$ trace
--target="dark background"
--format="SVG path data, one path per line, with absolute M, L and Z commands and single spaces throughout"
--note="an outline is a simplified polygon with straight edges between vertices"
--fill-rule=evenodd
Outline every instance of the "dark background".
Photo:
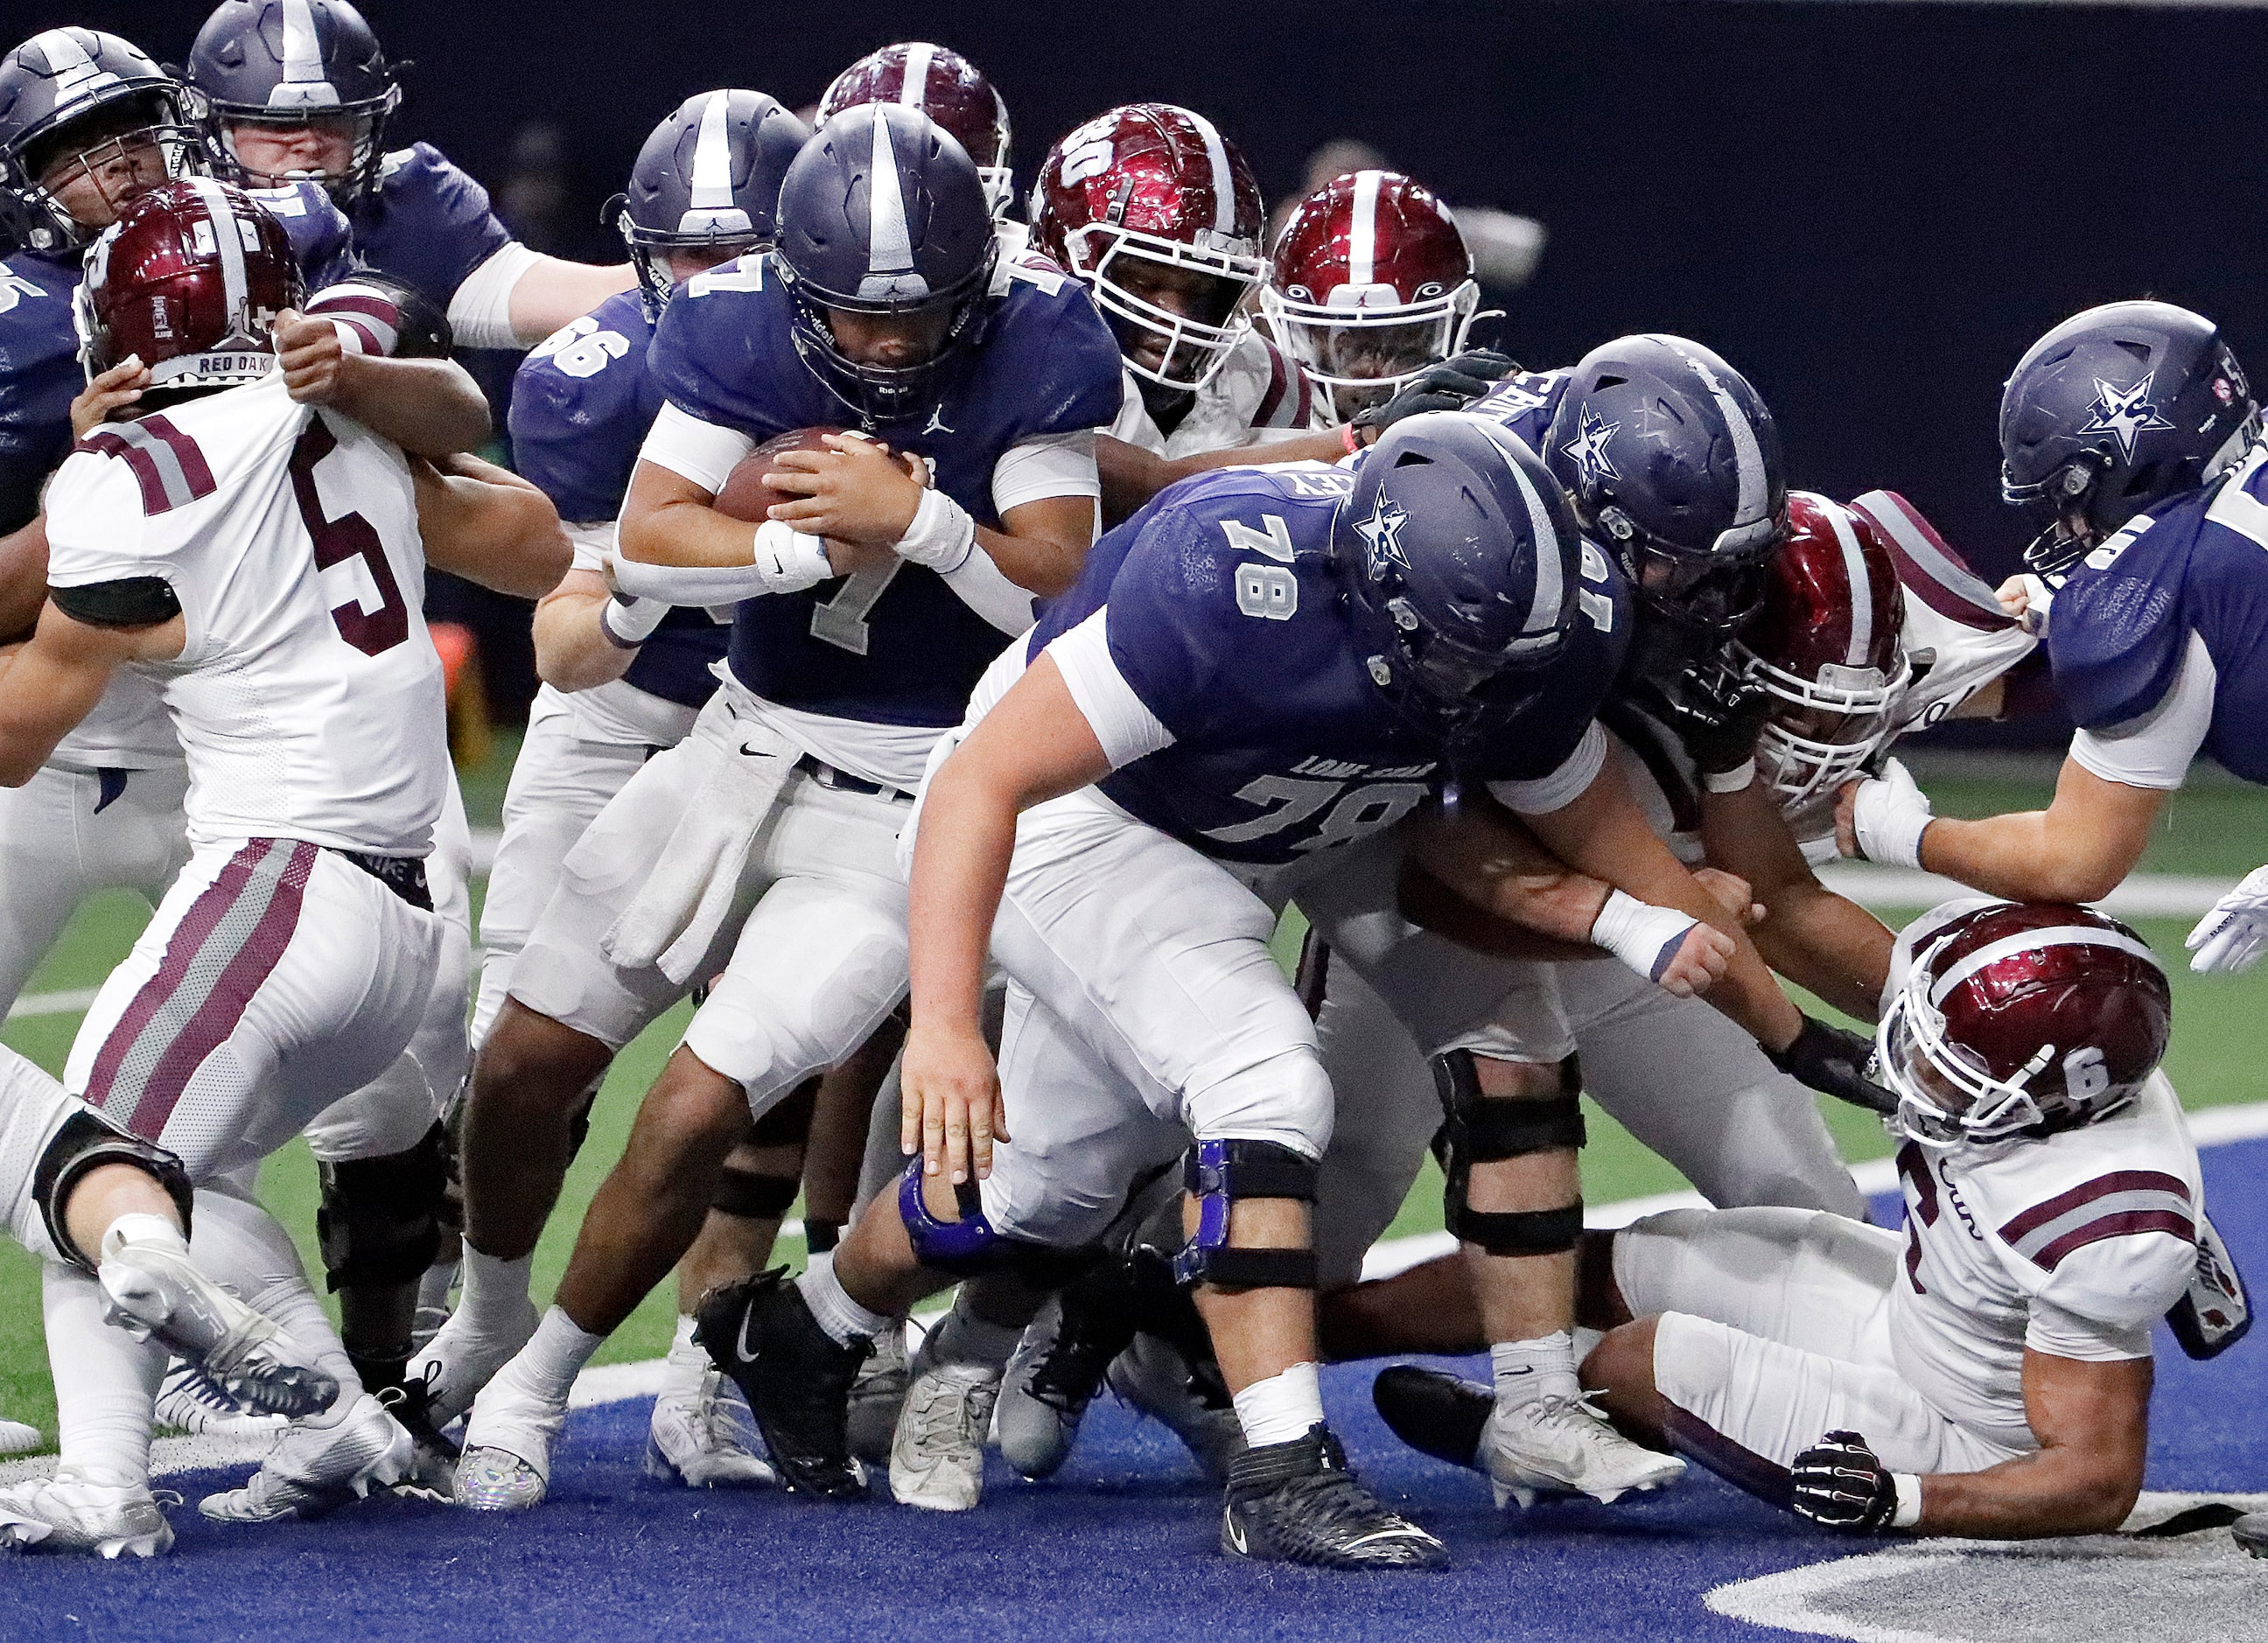
M 1262 4 L 743 5 L 703 0 L 608 5 L 372 0 L 364 9 L 393 55 L 415 62 L 391 140 L 428 139 L 499 191 L 533 123 L 554 128 L 566 194 L 552 248 L 609 260 L 619 253 L 591 225 L 650 126 L 685 95 L 723 83 L 754 86 L 800 107 L 858 55 L 894 39 L 936 38 L 968 54 L 1001 85 L 1013 115 L 1020 179 L 1062 130 L 1112 103 L 1152 98 L 1205 111 L 1251 157 L 1270 201 L 1299 186 L 1305 156 L 1330 137 L 1361 137 L 1454 202 L 1498 205 L 1542 219 L 1551 234 L 1535 280 L 1507 300 L 1502 342 L 1531 365 L 1568 364 L 1595 342 L 1631 329 L 1671 329 L 1708 343 L 1749 375 L 1778 416 L 1794 484 L 1845 497 L 1880 484 L 1904 491 L 1994 579 L 2014 565 L 2021 525 L 1996 498 L 1998 386 L 2024 347 L 2060 317 L 2095 302 L 2148 293 L 2216 316 L 2258 377 L 2268 366 L 2259 292 L 2268 230 L 2257 197 L 2268 175 L 2268 13 L 2220 8 L 1840 4 Z M 196 4 L 33 3 L 9 33 L 74 21 L 111 28 L 177 62 L 203 13 Z

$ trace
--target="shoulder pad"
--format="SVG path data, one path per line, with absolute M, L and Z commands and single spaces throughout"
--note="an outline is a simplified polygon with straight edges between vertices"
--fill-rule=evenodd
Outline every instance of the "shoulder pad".
M 2076 725 L 2096 730 L 2129 720 L 2155 706 L 2170 687 L 2187 650 L 2187 628 L 2182 615 L 2182 581 L 2198 517 L 2185 508 L 2129 534 L 2130 526 L 2088 556 L 2056 593 L 2046 641 L 2057 689 Z

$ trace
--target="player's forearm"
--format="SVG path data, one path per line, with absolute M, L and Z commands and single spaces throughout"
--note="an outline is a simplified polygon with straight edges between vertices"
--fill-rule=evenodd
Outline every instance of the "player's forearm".
M 1415 824 L 1410 836 L 1410 855 L 1425 868 L 1425 879 L 1446 888 L 1477 911 L 1535 935 L 1589 948 L 1588 936 L 1609 890 L 1604 883 L 1574 869 L 1543 848 L 1517 821 L 1486 806 L 1468 805 L 1453 813 L 1438 813 Z
M 1921 1480 L 1922 1507 L 1916 1531 L 1924 1535 L 2014 1539 L 2111 1532 L 2131 1514 L 2143 1482 L 2139 1457 L 2115 1452 L 2108 1456 L 2088 1445 L 2044 1448 L 1977 1473 L 1926 1475 Z
M 2141 852 L 2123 847 L 2117 839 L 2062 825 L 2051 810 L 2010 814 L 1982 820 L 1940 818 L 1930 822 L 1921 837 L 1920 858 L 1924 867 L 1992 895 L 2020 901 L 2092 902 L 2109 895 L 2131 873 Z
M 556 689 L 569 693 L 591 689 L 622 677 L 637 653 L 637 647 L 615 644 L 601 629 L 599 617 L 613 596 L 604 592 L 555 591 L 537 604 L 533 632 L 539 678 Z
M 46 597 L 48 548 L 43 518 L 35 518 L 21 528 L 0 536 L 0 643 L 11 643 L 27 637 L 37 624 Z
M 983 769 L 983 760 L 964 758 L 958 751 L 941 766 L 924 797 L 911 873 L 908 914 L 912 1019 L 916 1028 L 957 1034 L 981 1032 L 982 991 L 991 931 L 1012 856 L 1017 817 L 1016 797 Z
M 623 558 L 650 564 L 717 568 L 742 568 L 754 563 L 756 525 L 731 519 L 702 502 L 675 499 L 642 507 L 634 489 L 618 527 L 617 547 Z
M 593 266 L 540 254 L 512 286 L 506 310 L 511 328 L 522 345 L 533 345 L 599 306 L 609 295 L 632 288 L 637 281 L 635 270 L 629 262 Z
M 341 360 L 338 387 L 328 402 L 344 414 L 414 455 L 437 459 L 478 448 L 490 438 L 492 424 L 487 402 L 468 372 L 450 360 L 393 358 L 350 354 Z
M 975 528 L 976 542 L 1009 580 L 1041 599 L 1054 599 L 1067 592 L 1077 580 L 1089 542 L 1084 538 L 1075 541 L 1042 534 L 1021 534 L 978 524 Z
M 1702 836 L 1709 864 L 1745 878 L 1766 915 L 1749 932 L 1769 967 L 1860 1020 L 1874 1019 L 1895 937 L 1864 909 L 1822 886 L 1804 858 L 1771 790 L 1759 780 L 1737 792 L 1702 795 Z

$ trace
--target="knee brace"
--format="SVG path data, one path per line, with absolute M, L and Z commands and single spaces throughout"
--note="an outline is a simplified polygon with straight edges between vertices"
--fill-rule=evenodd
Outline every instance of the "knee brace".
M 898 1205 L 915 1255 L 924 1266 L 966 1278 L 999 1269 L 1012 1270 L 1041 1287 L 1059 1287 L 1094 1262 L 1099 1251 L 1087 1246 L 1066 1249 L 1001 1234 L 990 1225 L 983 1212 L 980 1191 L 972 1182 L 955 1188 L 962 1219 L 950 1222 L 935 1219 L 923 1198 L 923 1159 L 917 1154 L 899 1177 Z
M 68 1234 L 64 1211 L 73 1190 L 90 1170 L 106 1164 L 125 1164 L 143 1170 L 164 1189 L 178 1210 L 185 1235 L 190 1228 L 195 1190 L 179 1156 L 152 1142 L 114 1128 L 90 1110 L 81 1109 L 68 1116 L 43 1152 L 33 1173 L 33 1193 L 55 1248 L 64 1258 L 90 1273 L 95 1271 L 99 1252 L 81 1251 Z
M 447 1131 L 438 1122 L 414 1147 L 375 1159 L 320 1164 L 317 1232 L 329 1291 L 350 1286 L 408 1284 L 420 1278 L 439 1252 L 449 1175 Z
M 1587 1138 L 1580 1103 L 1580 1076 L 1572 1059 L 1562 1064 L 1560 1093 L 1544 1098 L 1489 1098 L 1480 1089 L 1473 1054 L 1455 1049 L 1432 1057 L 1432 1070 L 1446 1119 L 1438 1151 L 1445 1174 L 1445 1223 L 1452 1234 L 1496 1256 L 1559 1254 L 1573 1248 L 1583 1229 L 1582 1205 L 1535 1212 L 1480 1212 L 1469 1207 L 1469 1189 L 1472 1166 L 1545 1152 L 1580 1148 Z
M 1184 1285 L 1201 1283 L 1225 1289 L 1288 1287 L 1313 1290 L 1316 1284 L 1316 1261 L 1312 1249 L 1233 1247 L 1229 1242 L 1233 1206 L 1239 1199 L 1289 1198 L 1313 1204 L 1318 1193 L 1319 1163 L 1275 1142 L 1223 1138 L 1199 1141 L 1186 1156 L 1184 1186 L 1198 1205 L 1197 1229 L 1174 1259 L 1174 1276 Z
M 756 1120 L 747 1138 L 750 1145 L 761 1147 L 803 1146 L 808 1139 L 822 1077 L 815 1075 L 798 1086 Z
M 719 1212 L 743 1219 L 776 1220 L 783 1217 L 800 1190 L 800 1177 L 772 1175 L 726 1164 L 721 1171 L 710 1206 Z

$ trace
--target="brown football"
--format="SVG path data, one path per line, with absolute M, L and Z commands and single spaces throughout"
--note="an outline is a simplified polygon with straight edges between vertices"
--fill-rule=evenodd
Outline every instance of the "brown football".
M 795 499 L 792 495 L 763 483 L 763 476 L 780 455 L 797 449 L 821 450 L 823 437 L 846 431 L 839 427 L 818 426 L 779 435 L 756 446 L 738 463 L 711 505 L 728 518 L 758 523 L 767 519 L 769 507 Z

